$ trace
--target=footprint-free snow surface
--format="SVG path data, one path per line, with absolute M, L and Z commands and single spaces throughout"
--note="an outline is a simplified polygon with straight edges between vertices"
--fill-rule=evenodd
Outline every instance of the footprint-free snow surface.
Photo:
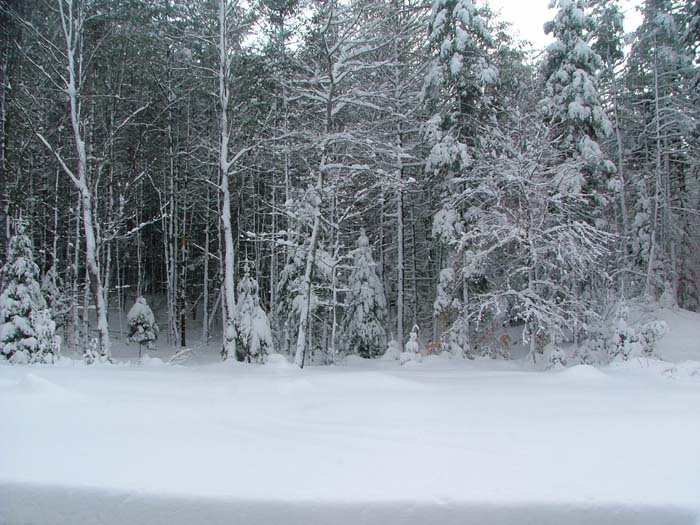
M 514 363 L 464 362 L 437 359 L 406 367 L 380 361 L 298 370 L 277 361 L 274 366 L 208 365 L 183 367 L 134 365 L 91 367 L 69 362 L 62 366 L 0 367 L 0 524 L 276 524 L 518 524 L 635 524 L 696 525 L 700 520 L 700 367 L 640 360 L 601 369 L 579 366 L 556 372 L 522 371 Z

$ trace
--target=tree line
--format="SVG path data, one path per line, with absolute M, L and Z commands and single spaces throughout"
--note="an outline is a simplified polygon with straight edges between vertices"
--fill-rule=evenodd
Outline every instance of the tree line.
M 462 356 L 504 354 L 504 326 L 520 326 L 533 359 L 545 348 L 573 342 L 582 361 L 627 351 L 624 344 L 644 333 L 611 336 L 631 301 L 672 303 L 696 311 L 700 303 L 700 61 L 700 5 L 692 0 L 644 0 L 642 25 L 631 35 L 624 34 L 622 5 L 616 0 L 553 0 L 554 16 L 543 28 L 554 40 L 543 53 L 531 50 L 485 3 L 469 0 L 191 0 L 0 0 L 0 185 L 2 192 L 0 255 L 7 260 L 14 218 L 23 216 L 51 310 L 69 348 L 93 347 L 105 359 L 122 315 L 137 298 L 148 294 L 165 313 L 161 333 L 172 346 L 193 345 L 192 327 L 205 343 L 220 338 L 223 358 L 258 359 L 273 348 L 303 362 L 333 362 L 346 353 L 381 356 L 392 339 L 402 351 L 411 327 L 419 327 L 422 343 Z

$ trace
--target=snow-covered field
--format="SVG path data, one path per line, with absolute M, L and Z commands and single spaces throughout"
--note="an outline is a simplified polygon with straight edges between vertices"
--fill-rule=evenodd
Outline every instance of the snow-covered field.
M 521 524 L 700 524 L 700 362 L 676 363 L 639 359 L 599 369 L 582 365 L 555 372 L 528 371 L 521 361 L 458 361 L 434 357 L 417 364 L 351 359 L 344 366 L 298 369 L 281 362 L 263 366 L 216 363 L 213 356 L 185 366 L 168 366 L 157 360 L 88 367 L 73 360 L 53 366 L 0 366 L 0 524 L 245 524 Z

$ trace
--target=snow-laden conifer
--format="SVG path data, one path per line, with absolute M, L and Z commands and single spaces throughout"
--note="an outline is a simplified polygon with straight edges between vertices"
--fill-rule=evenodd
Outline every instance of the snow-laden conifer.
M 144 297 L 138 297 L 134 304 L 127 315 L 127 320 L 129 332 L 128 340 L 139 344 L 139 351 L 142 345 L 146 345 L 147 349 L 154 349 L 159 333 L 159 328 L 155 320 L 155 316 Z
M 610 135 L 613 129 L 601 102 L 598 90 L 598 74 L 603 65 L 600 57 L 589 44 L 590 36 L 595 28 L 595 21 L 589 12 L 587 0 L 553 0 L 549 5 L 558 8 L 555 18 L 544 25 L 545 31 L 556 39 L 548 46 L 545 70 L 547 76 L 545 97 L 541 101 L 544 111 L 554 126 L 555 134 L 552 138 L 565 159 L 575 157 L 581 161 L 582 169 L 563 171 L 558 175 L 560 190 L 565 194 L 586 191 L 603 190 L 602 174 L 615 172 L 615 168 L 605 157 L 600 147 L 599 140 Z
M 7 263 L 1 269 L 2 289 L 0 296 L 0 354 L 14 363 L 52 363 L 59 352 L 60 342 L 55 333 L 56 326 L 42 293 L 39 281 L 39 268 L 33 260 L 31 241 L 25 233 L 22 223 L 17 223 L 15 234 L 10 240 Z
M 376 266 L 372 256 L 369 240 L 363 227 L 354 252 L 354 260 L 353 267 L 349 280 L 349 306 L 346 321 L 345 335 L 350 352 L 354 352 L 365 358 L 371 358 L 379 356 L 386 347 L 386 336 L 384 326 L 386 319 L 386 301 L 383 285 L 376 272 Z
M 417 325 L 414 325 L 409 335 L 409 339 L 404 346 L 405 350 L 400 354 L 399 358 L 402 365 L 409 362 L 421 361 L 422 357 L 420 351 L 420 347 L 418 339 L 418 333 L 419 329 Z
M 239 361 L 255 362 L 262 363 L 268 355 L 274 353 L 272 334 L 269 319 L 259 303 L 259 288 L 257 280 L 250 275 L 249 263 L 244 264 L 244 274 L 238 285 L 238 295 L 236 325 L 237 338 L 236 352 Z

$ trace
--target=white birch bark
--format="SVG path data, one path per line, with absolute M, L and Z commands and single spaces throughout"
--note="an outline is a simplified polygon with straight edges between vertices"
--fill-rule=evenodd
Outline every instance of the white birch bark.
M 77 172 L 73 172 L 59 154 L 41 134 L 39 138 L 56 157 L 64 171 L 71 179 L 80 195 L 82 207 L 86 252 L 86 264 L 96 311 L 98 339 L 98 350 L 103 358 L 110 359 L 110 341 L 107 314 L 107 307 L 97 254 L 97 243 L 96 226 L 93 214 L 93 200 L 88 181 L 88 162 L 86 148 L 81 129 L 81 109 L 79 94 L 82 72 L 82 32 L 85 14 L 82 4 L 73 0 L 58 0 L 58 4 L 63 34 L 66 46 L 66 67 L 67 77 L 63 79 L 65 83 L 65 91 L 69 101 L 70 117 L 77 155 Z
M 227 114 L 230 95 L 229 79 L 231 62 L 229 52 L 226 0 L 219 0 L 219 41 L 218 45 L 219 67 L 219 94 L 220 128 L 219 156 L 220 189 L 222 201 L 222 231 L 224 239 L 224 273 L 223 292 L 225 304 L 224 332 L 223 355 L 224 359 L 235 358 L 236 343 L 235 316 L 236 312 L 234 275 L 235 261 L 234 243 L 232 227 L 231 208 L 230 175 L 231 163 L 228 156 L 229 150 L 229 127 Z

